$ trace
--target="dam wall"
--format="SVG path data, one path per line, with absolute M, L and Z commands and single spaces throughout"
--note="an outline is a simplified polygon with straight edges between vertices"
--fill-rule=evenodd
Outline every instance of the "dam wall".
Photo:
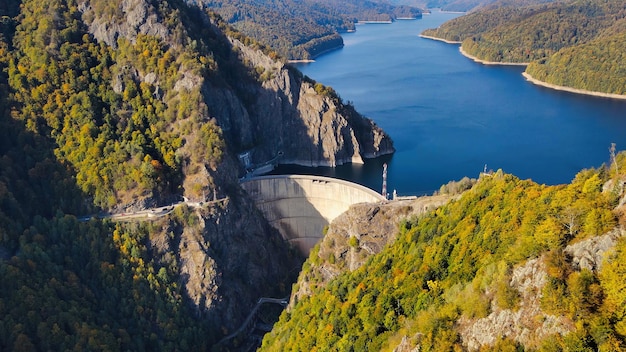
M 380 194 L 366 187 L 351 182 L 327 177 L 302 175 L 277 175 L 273 176 L 263 176 L 244 180 L 241 185 L 253 199 L 257 207 L 264 215 L 271 225 L 279 231 L 285 240 L 298 249 L 302 254 L 307 255 L 313 247 L 323 237 L 323 229 L 334 219 L 354 204 L 366 202 L 380 202 L 386 200 Z

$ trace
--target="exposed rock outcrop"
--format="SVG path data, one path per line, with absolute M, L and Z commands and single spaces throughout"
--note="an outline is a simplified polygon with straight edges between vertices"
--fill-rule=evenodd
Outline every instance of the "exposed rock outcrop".
M 527 347 L 535 347 L 539 346 L 543 338 L 555 334 L 565 335 L 574 329 L 573 322 L 565 317 L 548 314 L 541 309 L 542 290 L 548 279 L 546 266 L 543 257 L 530 260 L 514 269 L 510 281 L 510 286 L 518 291 L 520 295 L 520 303 L 517 310 L 499 308 L 495 302 L 492 306 L 492 311 L 487 317 L 480 319 L 471 319 L 463 318 L 459 320 L 460 333 L 462 337 L 464 345 L 471 351 L 479 350 L 482 346 L 489 345 L 493 346 L 497 340 L 503 337 L 508 337 Z M 614 248 L 619 238 L 623 236 L 623 229 L 618 227 L 603 235 L 590 238 L 567 246 L 564 251 L 569 258 L 572 269 L 579 271 L 585 269 L 596 272 L 600 270 L 607 252 Z
M 238 178 L 242 171 L 236 161 L 236 153 L 249 150 L 253 164 L 260 164 L 281 154 L 280 162 L 313 166 L 322 165 L 333 166 L 349 162 L 362 163 L 364 159 L 394 152 L 388 136 L 370 120 L 363 118 L 351 107 L 343 105 L 338 97 L 331 94 L 320 94 L 319 87 L 304 79 L 299 72 L 236 39 L 228 38 L 204 10 L 202 2 L 187 1 L 188 8 L 181 2 L 165 2 L 158 6 L 146 0 L 125 0 L 106 8 L 89 0 L 80 0 L 79 7 L 89 31 L 97 40 L 114 48 L 121 44 L 120 38 L 134 44 L 141 35 L 158 38 L 169 56 L 178 56 L 169 61 L 177 75 L 158 73 L 129 59 L 113 63 L 111 85 L 116 93 L 124 94 L 126 81 L 149 85 L 153 96 L 175 109 L 176 121 L 170 128 L 184 139 L 175 156 L 182 160 L 180 188 L 188 198 L 206 200 L 208 193 L 218 197 L 228 196 L 231 200 L 224 206 L 187 215 L 196 218 L 194 226 L 169 229 L 153 235 L 151 241 L 156 257 L 177 267 L 180 281 L 197 312 L 226 333 L 239 325 L 259 295 L 280 291 L 278 284 L 285 281 L 297 261 L 275 230 L 269 226 L 238 186 Z M 208 148 L 198 129 L 214 120 L 221 129 L 211 136 L 222 135 L 226 143 L 220 150 L 221 162 L 209 161 L 197 155 Z M 183 100 L 185 104 L 198 105 L 187 109 L 194 112 L 180 115 L 177 107 Z M 180 20 L 163 11 L 167 6 L 179 7 Z M 183 57 L 195 54 L 206 55 L 204 62 Z M 200 28 L 211 38 L 207 39 L 193 32 Z
M 359 115 L 353 108 L 344 105 L 334 97 L 318 93 L 312 83 L 304 80 L 300 73 L 278 61 L 272 60 L 259 50 L 248 47 L 237 40 L 230 39 L 243 62 L 248 62 L 251 68 L 260 73 L 262 86 L 250 85 L 243 87 L 253 99 L 247 103 L 238 98 L 233 90 L 220 88 L 209 83 L 203 90 L 210 110 L 215 116 L 227 135 L 239 146 L 252 149 L 253 163 L 263 163 L 282 153 L 278 163 L 308 166 L 334 166 L 346 163 L 363 163 L 363 159 L 376 157 L 394 152 L 393 144 L 389 136 L 372 121 Z
M 475 351 L 486 345 L 493 346 L 498 339 L 508 337 L 526 346 L 538 346 L 543 338 L 556 333 L 565 334 L 572 330 L 571 322 L 565 318 L 548 314 L 542 311 L 540 306 L 542 290 L 547 281 L 546 266 L 541 257 L 527 261 L 524 265 L 514 268 L 510 283 L 511 287 L 517 290 L 520 296 L 520 301 L 518 309 L 502 309 L 493 303 L 492 311 L 487 317 L 479 319 L 469 319 L 462 317 L 458 323 L 461 337 L 468 350 Z
M 403 337 L 400 344 L 394 348 L 393 352 L 420 352 L 421 348 L 421 346 L 419 345 L 413 346 L 413 344 L 412 344 L 407 336 L 403 336 Z
M 151 11 L 152 7 L 146 0 L 124 0 L 120 2 L 119 6 L 112 6 L 113 13 L 96 15 L 89 0 L 79 2 L 79 10 L 87 15 L 84 22 L 87 22 L 90 31 L 95 38 L 115 48 L 117 47 L 117 39 L 121 37 L 128 39 L 134 42 L 139 33 L 158 37 L 166 41 L 170 38 L 170 33 L 168 29 L 161 21 L 156 12 Z M 123 16 L 124 21 L 116 21 L 112 19 L 119 15 Z M 99 16 L 100 15 L 108 15 L 107 17 Z
M 229 38 L 230 44 L 239 57 L 233 56 L 232 61 L 250 71 L 252 79 L 239 79 L 236 85 L 221 79 L 210 80 L 182 70 L 174 87 L 174 91 L 201 89 L 211 117 L 216 118 L 227 139 L 238 150 L 252 150 L 252 163 L 260 164 L 281 155 L 278 163 L 312 166 L 333 166 L 349 163 L 363 163 L 363 159 L 394 153 L 393 144 L 389 136 L 372 121 L 360 115 L 350 106 L 345 106 L 335 97 L 318 93 L 311 82 L 305 81 L 299 72 L 266 55 L 259 49 L 248 47 L 236 39 Z M 126 20 L 115 21 L 96 15 L 88 0 L 84 0 L 80 6 L 90 30 L 96 39 L 116 48 L 118 38 L 125 38 L 133 42 L 139 34 L 156 36 L 170 45 L 177 45 L 172 31 L 159 22 L 159 17 L 145 0 L 124 0 L 116 10 Z M 116 92 L 123 91 L 119 77 L 114 83 Z M 144 77 L 143 82 L 158 81 L 153 77 L 149 79 Z M 134 76 L 142 76 L 142 72 L 135 72 Z M 208 15 L 203 18 L 208 23 Z
M 625 234 L 622 228 L 615 228 L 614 230 L 600 236 L 590 238 L 567 246 L 564 251 L 566 253 L 570 256 L 574 269 L 578 270 L 587 269 L 593 271 L 599 271 L 605 258 L 605 253 L 615 247 L 617 240 Z
M 345 270 L 355 271 L 366 262 L 369 257 L 378 253 L 387 245 L 393 243 L 397 236 L 402 220 L 419 215 L 443 205 L 458 196 L 440 195 L 436 196 L 425 196 L 410 200 L 402 200 L 379 204 L 362 203 L 351 206 L 349 210 L 337 217 L 330 225 L 326 234 L 319 245 L 319 251 L 313 251 L 312 255 L 318 258 L 310 258 L 312 273 L 308 274 L 322 279 L 321 284 L 328 282 Z M 299 291 L 292 294 L 298 297 L 311 294 L 308 280 L 301 276 L 298 281 L 299 285 Z
M 394 152 L 390 138 L 372 122 L 363 118 L 351 109 L 346 109 L 335 97 L 319 94 L 312 83 L 305 81 L 299 72 L 267 56 L 260 50 L 247 47 L 237 39 L 228 39 L 195 2 L 189 2 L 190 9 L 179 2 L 164 3 L 160 6 L 145 0 L 124 0 L 105 9 L 89 0 L 80 0 L 79 5 L 84 20 L 94 38 L 114 48 L 124 39 L 134 44 L 141 35 L 157 37 L 169 55 L 189 55 L 194 53 L 179 40 L 181 36 L 187 38 L 186 46 L 196 33 L 188 33 L 199 27 L 211 30 L 211 48 L 207 43 L 197 44 L 208 58 L 206 67 L 198 67 L 199 60 L 188 66 L 185 59 L 175 58 L 170 62 L 176 69 L 177 75 L 161 76 L 151 68 L 135 64 L 133 60 L 114 62 L 111 67 L 112 77 L 111 84 L 117 94 L 124 94 L 124 81 L 147 84 L 156 97 L 166 105 L 177 105 L 184 99 L 187 104 L 197 104 L 190 115 L 180 116 L 169 128 L 185 139 L 175 156 L 182 160 L 180 188 L 188 198 L 213 196 L 230 198 L 229 204 L 186 215 L 193 226 L 169 228 L 154 234 L 151 242 L 156 259 L 175 265 L 180 276 L 179 280 L 198 314 L 226 333 L 239 325 L 259 296 L 281 292 L 288 276 L 295 274 L 298 261 L 289 250 L 288 246 L 255 208 L 238 185 L 239 170 L 235 154 L 243 150 L 252 150 L 252 163 L 261 163 L 280 154 L 284 156 L 281 161 L 310 165 L 336 165 Z M 219 163 L 204 160 L 196 155 L 206 146 L 197 128 L 214 120 L 219 127 L 226 143 Z M 180 6 L 182 22 L 163 20 L 170 15 L 161 11 L 169 6 Z M 185 126 L 197 126 L 195 130 L 185 130 Z M 212 50 L 220 50 L 219 54 L 213 55 Z M 192 19 L 184 16 L 198 16 Z
M 150 242 L 153 253 L 164 265 L 178 267 L 180 276 L 179 281 L 184 288 L 197 315 L 204 318 L 217 329 L 221 329 L 225 334 L 235 330 L 243 320 L 260 295 L 284 295 L 285 286 L 277 285 L 294 279 L 287 276 L 293 275 L 300 262 L 296 255 L 290 251 L 275 230 L 271 229 L 263 218 L 255 215 L 254 206 L 242 197 L 231 201 L 208 205 L 199 210 L 185 209 L 182 216 L 195 218 L 195 225 L 182 227 L 176 221 L 164 220 L 161 230 L 151 233 Z

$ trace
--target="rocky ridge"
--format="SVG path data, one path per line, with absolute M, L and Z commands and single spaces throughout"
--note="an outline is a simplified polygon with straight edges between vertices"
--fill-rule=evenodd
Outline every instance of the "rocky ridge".
M 311 293 L 311 285 L 310 278 L 315 277 L 321 279 L 314 285 L 324 285 L 345 270 L 354 271 L 363 265 L 368 258 L 380 252 L 384 247 L 393 243 L 397 237 L 403 220 L 423 214 L 445 204 L 458 196 L 443 195 L 425 196 L 413 199 L 393 201 L 385 203 L 374 204 L 364 203 L 351 206 L 349 210 L 337 217 L 329 226 L 326 234 L 318 246 L 309 255 L 310 272 L 304 273 L 298 280 L 298 290 L 292 293 L 292 297 L 300 298 Z M 291 304 L 296 303 L 293 298 Z
M 230 58 L 237 65 L 247 66 L 253 77 L 225 84 L 223 79 L 206 79 L 186 70 L 182 66 L 174 89 L 201 90 L 210 118 L 215 118 L 224 133 L 226 139 L 236 151 L 251 151 L 252 164 L 262 164 L 281 154 L 280 163 L 308 166 L 333 166 L 349 163 L 363 163 L 364 159 L 394 153 L 393 143 L 387 134 L 372 121 L 360 115 L 350 106 L 345 106 L 338 97 L 319 93 L 314 82 L 306 81 L 299 72 L 280 61 L 270 58 L 259 49 L 247 46 L 236 38 L 227 38 L 237 56 Z M 159 15 L 147 10 L 151 6 L 144 0 L 123 0 L 120 7 L 124 20 L 115 22 L 96 15 L 89 1 L 85 0 L 80 5 L 92 35 L 98 40 L 115 47 L 119 37 L 134 41 L 139 34 L 156 36 L 172 46 L 180 45 L 172 32 L 176 30 L 168 28 L 158 21 Z M 158 85 L 158 79 L 148 72 L 130 71 L 138 79 Z M 209 25 L 210 21 L 206 15 L 203 20 Z
M 215 87 L 206 87 L 205 91 L 211 91 L 210 95 L 205 94 L 213 111 L 222 111 L 217 117 L 219 123 L 240 146 L 249 146 L 252 153 L 252 162 L 258 164 L 265 162 L 282 153 L 279 163 L 309 166 L 335 166 L 347 163 L 363 163 L 364 159 L 394 153 L 393 144 L 389 136 L 372 121 L 359 115 L 353 108 L 343 105 L 337 97 L 321 94 L 317 91 L 314 83 L 305 80 L 299 72 L 279 61 L 272 60 L 260 50 L 246 46 L 238 40 L 230 38 L 231 42 L 243 61 L 248 63 L 259 75 L 262 82 L 261 86 L 246 87 L 256 99 L 247 106 L 233 101 L 233 92 L 226 90 L 217 93 Z
M 564 317 L 551 315 L 542 311 L 540 306 L 542 290 L 547 281 L 546 265 L 541 257 L 527 261 L 524 265 L 514 268 L 509 285 L 519 292 L 520 302 L 516 309 L 502 309 L 492 300 L 492 311 L 487 317 L 478 319 L 469 319 L 462 317 L 458 323 L 463 343 L 469 351 L 475 351 L 486 345 L 494 345 L 501 337 L 510 337 L 525 346 L 537 346 L 544 337 L 557 333 L 566 334 L 572 329 L 570 321 Z
M 620 224 L 610 231 L 598 236 L 593 236 L 570 244 L 563 249 L 563 262 L 552 264 L 554 253 L 545 253 L 506 270 L 503 277 L 497 278 L 498 274 L 493 275 L 493 281 L 483 291 L 488 303 L 488 309 L 484 316 L 472 317 L 461 315 L 455 324 L 464 347 L 469 351 L 476 351 L 489 347 L 497 349 L 499 340 L 509 339 L 526 348 L 538 348 L 550 335 L 566 336 L 576 329 L 575 323 L 570 316 L 552 314 L 542 303 L 544 289 L 554 278 L 554 265 L 564 272 L 599 272 L 604 262 L 624 235 L 624 228 Z M 362 204 L 354 206 L 331 223 L 327 233 L 317 249 L 313 250 L 308 263 L 309 267 L 300 275 L 291 304 L 312 293 L 317 286 L 324 286 L 342 273 L 355 270 L 364 264 L 368 257 L 377 253 L 386 245 L 393 243 L 402 219 L 431 210 L 445 203 L 446 199 L 423 197 L 412 203 Z M 421 351 L 421 334 L 397 336 L 394 352 Z M 516 298 L 514 304 L 499 301 L 498 290 L 502 289 L 500 279 Z M 613 189 L 610 184 L 603 187 L 605 194 Z M 445 297 L 450 300 L 459 299 L 454 297 Z M 624 194 L 621 186 L 619 194 Z M 616 211 L 623 205 L 621 201 Z
M 543 338 L 556 333 L 564 335 L 573 330 L 573 323 L 568 318 L 561 316 L 555 316 L 542 311 L 541 306 L 542 291 L 548 279 L 545 255 L 539 258 L 532 259 L 514 269 L 511 276 L 510 286 L 519 292 L 520 302 L 516 309 L 502 309 L 498 307 L 497 302 L 492 301 L 492 311 L 487 317 L 479 319 L 472 319 L 462 318 L 459 322 L 460 332 L 465 346 L 471 351 L 479 350 L 484 345 L 494 345 L 498 339 L 504 336 L 511 337 L 524 346 L 538 346 Z M 590 238 L 567 246 L 564 251 L 572 270 L 588 270 L 596 272 L 601 269 L 604 260 L 606 256 L 616 244 L 618 239 L 624 235 L 624 231 L 620 226 L 603 235 Z
M 319 94 L 314 83 L 308 82 L 295 70 L 234 38 L 229 38 L 221 32 L 217 23 L 194 2 L 189 2 L 188 9 L 178 3 L 169 3 L 165 6 L 182 6 L 177 11 L 193 14 L 198 21 L 189 26 L 185 26 L 186 16 L 182 22 L 165 25 L 163 8 L 145 0 L 123 0 L 112 14 L 103 11 L 99 2 L 84 0 L 78 3 L 84 22 L 95 39 L 114 48 L 124 39 L 133 43 L 141 36 L 153 36 L 163 42 L 171 53 L 182 55 L 188 48 L 183 44 L 185 33 L 193 37 L 194 26 L 210 27 L 213 42 L 197 45 L 208 50 L 220 50 L 220 55 L 211 56 L 209 67 L 204 74 L 176 60 L 177 72 L 174 84 L 163 84 L 169 79 L 124 62 L 114 64 L 112 71 L 117 78 L 110 83 L 118 94 L 124 91 L 123 81 L 130 80 L 150 85 L 158 98 L 167 104 L 179 103 L 181 93 L 198 100 L 200 116 L 188 118 L 207 122 L 216 121 L 225 142 L 225 152 L 219 165 L 205 160 L 193 151 L 204 144 L 200 133 L 193 131 L 184 135 L 185 142 L 176 155 L 182 159 L 182 188 L 186 197 L 196 201 L 207 200 L 207 193 L 219 198 L 228 196 L 230 201 L 220 206 L 208 206 L 203 210 L 187 210 L 182 216 L 195 226 L 182 226 L 164 221 L 161 230 L 151 235 L 152 252 L 162 261 L 178 268 L 180 280 L 199 316 L 206 317 L 225 334 L 237 327 L 260 295 L 282 294 L 285 288 L 278 283 L 288 283 L 299 260 L 251 203 L 238 185 L 238 178 L 243 172 L 236 153 L 250 151 L 252 165 L 262 163 L 281 154 L 283 162 L 311 166 L 324 165 L 333 166 L 349 162 L 363 162 L 363 158 L 373 157 L 393 152 L 392 142 L 387 135 L 370 120 L 363 118 L 351 108 L 345 108 L 337 97 Z M 171 127 L 175 130 L 184 126 L 185 120 Z M 145 200 L 135 204 L 150 204 Z

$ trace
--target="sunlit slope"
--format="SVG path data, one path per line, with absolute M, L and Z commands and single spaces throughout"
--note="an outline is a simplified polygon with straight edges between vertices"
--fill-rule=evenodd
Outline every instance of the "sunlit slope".
M 623 1 L 613 0 L 606 1 L 590 0 L 580 0 L 530 6 L 505 6 L 480 10 L 445 23 L 439 28 L 425 31 L 424 35 L 462 42 L 462 49 L 470 55 L 486 61 L 505 63 L 532 63 L 527 71 L 533 78 L 552 84 L 601 93 L 624 94 L 626 87 L 622 55 L 626 28 L 626 5 Z
M 405 221 L 396 241 L 352 273 L 347 270 L 327 283 L 308 268 L 333 259 L 321 257 L 314 251 L 300 277 L 299 285 L 308 284 L 312 289 L 311 295 L 292 303 L 293 307 L 283 314 L 272 332 L 265 338 L 262 351 L 338 350 L 346 351 L 410 349 L 417 348 L 422 351 L 535 349 L 544 350 L 617 350 L 624 347 L 624 289 L 626 246 L 618 221 L 621 211 L 614 208 L 622 201 L 623 174 L 602 168 L 580 172 L 569 185 L 546 186 L 499 172 L 485 176 L 459 199 L 423 216 Z M 355 238 L 354 251 L 364 250 Z

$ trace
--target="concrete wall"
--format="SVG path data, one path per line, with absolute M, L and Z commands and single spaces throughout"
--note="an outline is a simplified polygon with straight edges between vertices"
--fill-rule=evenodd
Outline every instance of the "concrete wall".
M 283 238 L 299 249 L 303 254 L 308 255 L 311 249 L 322 237 L 323 228 L 339 215 L 348 209 L 350 205 L 365 202 L 379 202 L 385 200 L 380 194 L 366 187 L 347 181 L 319 176 L 291 175 L 278 175 L 274 176 L 263 176 L 245 180 L 241 185 L 255 201 L 257 207 L 261 210 L 272 226 L 278 229 Z

